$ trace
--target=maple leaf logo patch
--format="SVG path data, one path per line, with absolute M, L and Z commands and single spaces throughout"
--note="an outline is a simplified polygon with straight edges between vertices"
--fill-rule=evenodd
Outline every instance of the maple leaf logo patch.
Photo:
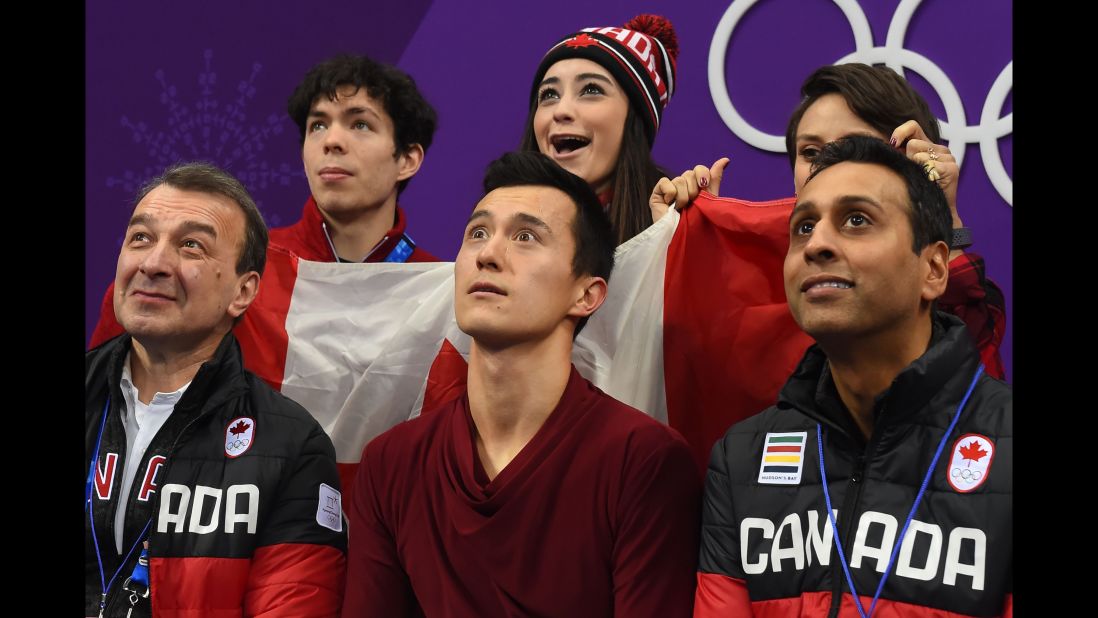
M 995 447 L 993 442 L 985 436 L 978 434 L 967 434 L 962 436 L 955 442 L 947 471 L 947 479 L 950 485 L 957 491 L 963 493 L 972 492 L 986 482 L 994 456 Z
M 597 45 L 597 41 L 586 33 L 582 33 L 565 42 L 565 46 L 572 48 L 579 48 Z
M 255 423 L 253 419 L 246 417 L 240 417 L 232 420 L 227 426 L 225 434 L 225 454 L 231 458 L 235 458 L 239 457 L 249 450 L 254 442 L 254 429 Z
M 974 440 L 966 446 L 961 446 L 959 450 L 960 453 L 965 460 L 970 460 L 974 462 L 977 462 L 988 453 L 981 449 L 978 441 Z

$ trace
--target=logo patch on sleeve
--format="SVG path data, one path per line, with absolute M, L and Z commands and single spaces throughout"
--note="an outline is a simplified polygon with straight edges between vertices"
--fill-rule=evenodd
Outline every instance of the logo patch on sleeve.
M 225 453 L 228 457 L 233 458 L 239 457 L 249 450 L 254 441 L 254 435 L 255 423 L 253 419 L 248 417 L 239 417 L 231 420 L 226 429 L 225 436 Z
M 316 516 L 316 520 L 319 525 L 336 532 L 342 532 L 341 503 L 341 492 L 322 482 L 319 487 L 319 502 Z
M 807 439 L 807 432 L 787 432 L 783 433 L 767 433 L 764 443 L 758 479 L 758 483 L 763 484 L 795 485 L 801 482 Z
M 973 491 L 987 480 L 995 449 L 994 443 L 987 437 L 977 434 L 967 434 L 962 436 L 956 441 L 952 450 L 947 477 L 948 482 L 956 491 L 964 493 Z

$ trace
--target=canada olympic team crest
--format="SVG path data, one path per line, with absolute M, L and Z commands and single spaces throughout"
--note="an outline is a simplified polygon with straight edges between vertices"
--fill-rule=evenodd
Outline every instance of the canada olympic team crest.
M 923 0 L 901 0 L 890 22 L 884 45 L 875 45 L 868 18 L 857 0 L 833 0 L 849 22 L 855 41 L 855 50 L 842 58 L 827 60 L 835 64 L 858 62 L 869 64 L 884 64 L 903 76 L 905 68 L 916 72 L 934 88 L 944 107 L 947 118 L 939 119 L 942 135 L 960 167 L 968 143 L 978 144 L 981 158 L 991 184 L 1008 205 L 1013 205 L 1013 181 L 1006 171 L 997 141 L 1013 132 L 1013 113 L 1000 116 L 1013 84 L 1012 60 L 1007 63 L 993 83 L 982 105 L 979 124 L 969 126 L 960 94 L 953 82 L 940 66 L 925 56 L 904 47 L 904 39 L 912 17 Z M 709 50 L 707 69 L 709 87 L 714 106 L 729 129 L 742 140 L 758 149 L 780 153 L 786 151 L 784 136 L 768 134 L 751 125 L 733 106 L 725 78 L 726 56 L 733 31 L 745 14 L 758 0 L 733 0 L 723 14 L 715 29 Z M 726 59 L 734 63 L 740 59 Z
M 965 434 L 956 441 L 952 449 L 947 472 L 947 479 L 950 485 L 957 491 L 963 493 L 971 492 L 983 484 L 988 478 L 995 451 L 994 443 L 988 437 L 978 434 Z
M 226 429 L 225 436 L 225 453 L 228 457 L 233 458 L 239 457 L 249 450 L 254 441 L 254 437 L 255 423 L 253 419 L 248 417 L 239 417 L 231 420 Z

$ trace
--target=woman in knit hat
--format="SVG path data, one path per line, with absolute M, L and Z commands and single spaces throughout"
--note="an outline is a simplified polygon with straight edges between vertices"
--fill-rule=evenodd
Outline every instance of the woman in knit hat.
M 675 90 L 675 65 L 679 46 L 672 26 L 664 17 L 653 15 L 638 15 L 621 27 L 593 27 L 570 34 L 551 47 L 540 62 L 532 84 L 529 115 L 520 149 L 542 152 L 590 184 L 606 208 L 619 245 L 647 228 L 654 220 L 647 200 L 658 179 L 669 175 L 652 161 L 651 150 L 666 106 Z

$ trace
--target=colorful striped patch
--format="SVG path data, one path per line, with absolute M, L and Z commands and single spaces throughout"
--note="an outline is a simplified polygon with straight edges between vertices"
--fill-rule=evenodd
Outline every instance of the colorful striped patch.
M 758 479 L 759 484 L 776 484 L 795 485 L 800 484 L 807 440 L 807 432 L 789 432 L 785 433 L 767 433 L 764 443 Z

